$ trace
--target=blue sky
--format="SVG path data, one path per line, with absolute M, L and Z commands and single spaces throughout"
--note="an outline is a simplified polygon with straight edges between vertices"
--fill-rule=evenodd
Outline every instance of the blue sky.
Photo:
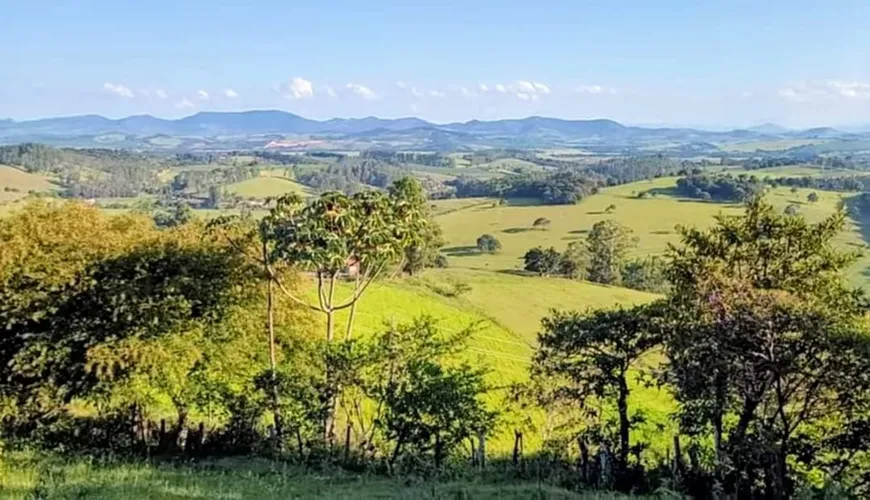
M 578 118 L 608 117 L 629 123 L 721 126 L 748 125 L 769 121 L 795 126 L 870 124 L 870 2 L 865 0 L 663 1 L 638 0 L 608 1 L 555 0 L 542 2 L 429 0 L 312 1 L 94 0 L 0 0 L 0 116 L 18 119 L 90 113 L 114 117 L 145 113 L 171 118 L 208 110 L 283 109 L 314 118 L 341 116 L 418 116 L 438 122 L 538 115 Z

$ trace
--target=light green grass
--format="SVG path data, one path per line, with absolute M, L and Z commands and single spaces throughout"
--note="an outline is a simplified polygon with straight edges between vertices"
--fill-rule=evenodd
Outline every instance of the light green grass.
M 128 462 L 100 462 L 83 459 L 66 459 L 51 455 L 37 455 L 18 452 L 0 456 L 0 500 L 21 500 L 35 498 L 68 499 L 233 499 L 355 499 L 359 498 L 402 499 L 447 499 L 462 498 L 485 499 L 516 499 L 537 498 L 560 499 L 613 499 L 626 497 L 605 493 L 577 493 L 528 480 L 523 482 L 486 479 L 441 482 L 407 478 L 391 478 L 347 473 L 337 470 L 317 473 L 286 464 L 253 458 L 222 459 L 196 464 L 169 465 Z
M 227 192 L 234 193 L 244 197 L 259 198 L 263 198 L 279 196 L 289 193 L 297 193 L 304 196 L 308 196 L 311 192 L 309 188 L 300 184 L 294 180 L 282 176 L 272 175 L 261 175 L 261 176 L 225 186 Z
M 0 165 L 0 203 L 15 201 L 20 199 L 26 197 L 29 191 L 42 192 L 55 191 L 59 188 L 50 178 L 42 175 L 30 173 L 10 166 Z M 17 190 L 17 192 L 4 190 L 7 187 Z
M 677 226 L 709 227 L 717 214 L 740 215 L 743 206 L 735 203 L 729 204 L 678 198 L 669 194 L 669 189 L 674 187 L 676 178 L 663 178 L 652 181 L 644 181 L 605 189 L 575 205 L 523 205 L 509 204 L 505 206 L 480 205 L 445 213 L 437 217 L 447 241 L 445 249 L 452 267 L 458 267 L 492 271 L 517 270 L 522 268 L 522 255 L 529 249 L 536 246 L 553 247 L 561 251 L 572 241 L 586 238 L 586 234 L 597 221 L 612 219 L 630 228 L 638 239 L 638 245 L 630 252 L 634 256 L 663 254 L 668 244 L 678 241 Z M 769 190 L 768 200 L 780 211 L 793 202 L 800 205 L 802 215 L 813 221 L 832 213 L 840 199 L 852 195 L 801 188 L 793 195 L 787 187 Z M 837 239 L 845 249 L 855 250 L 863 248 L 864 244 L 859 225 L 852 220 L 847 231 Z M 480 254 L 475 247 L 477 238 L 484 233 L 493 234 L 502 244 L 502 251 L 495 254 Z M 864 285 L 866 280 L 862 274 L 870 262 L 865 256 L 850 272 L 850 278 L 857 284 Z M 541 216 L 552 220 L 548 230 L 532 229 L 532 222 Z M 806 203 L 807 195 L 815 190 L 821 199 L 815 204 Z M 649 190 L 660 193 L 646 199 L 637 198 L 637 194 Z M 605 210 L 611 204 L 617 206 L 613 213 L 606 215 Z
M 778 139 L 776 140 L 743 142 L 739 143 L 719 144 L 718 146 L 722 151 L 742 152 L 769 151 L 778 151 L 807 145 L 822 144 L 829 141 L 822 139 Z

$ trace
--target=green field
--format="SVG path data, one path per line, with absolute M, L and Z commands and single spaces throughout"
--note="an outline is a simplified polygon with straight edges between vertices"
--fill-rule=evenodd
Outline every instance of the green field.
M 274 197 L 289 193 L 297 193 L 304 196 L 311 195 L 311 190 L 307 187 L 300 184 L 294 180 L 278 175 L 269 175 L 272 173 L 267 171 L 262 174 L 258 177 L 225 186 L 226 191 L 230 193 L 234 193 L 247 198 L 256 198 L 261 199 L 269 197 Z
M 676 226 L 708 227 L 716 214 L 738 215 L 743 208 L 738 204 L 728 204 L 678 198 L 670 194 L 677 178 L 662 178 L 609 188 L 574 205 L 533 205 L 514 200 L 504 206 L 478 205 L 445 213 L 437 217 L 447 241 L 445 252 L 450 260 L 451 266 L 490 271 L 514 271 L 522 268 L 522 256 L 529 249 L 536 246 L 554 247 L 562 251 L 571 241 L 582 239 L 597 221 L 612 219 L 630 228 L 638 239 L 638 246 L 631 252 L 635 256 L 663 254 L 668 244 L 677 241 Z M 788 188 L 776 188 L 768 192 L 768 199 L 780 210 L 793 203 L 800 205 L 800 213 L 810 220 L 818 220 L 832 212 L 840 200 L 852 195 L 817 190 L 820 200 L 812 205 L 805 200 L 812 189 L 801 189 L 793 195 Z M 848 231 L 839 238 L 844 248 L 855 250 L 865 247 L 860 225 L 853 220 Z M 503 250 L 496 254 L 482 254 L 476 250 L 476 239 L 484 233 L 493 234 L 502 244 Z M 865 256 L 853 268 L 851 277 L 856 284 L 865 285 L 864 270 L 870 266 L 870 261 Z M 534 229 L 531 223 L 540 216 L 552 220 L 547 230 Z M 637 194 L 648 189 L 656 195 L 645 199 L 638 198 Z M 604 211 L 611 205 L 617 206 L 609 215 Z
M 59 186 L 46 176 L 30 173 L 10 166 L 0 165 L 0 203 L 15 201 L 20 199 L 26 197 L 29 191 L 40 192 L 55 191 Z
M 718 146 L 721 150 L 726 151 L 748 153 L 759 151 L 779 151 L 802 146 L 818 144 L 823 144 L 828 141 L 824 139 L 775 139 L 777 140 L 755 141 L 737 143 L 719 144 Z

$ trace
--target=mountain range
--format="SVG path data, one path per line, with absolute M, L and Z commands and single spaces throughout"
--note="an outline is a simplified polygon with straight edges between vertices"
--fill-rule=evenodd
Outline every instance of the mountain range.
M 628 126 L 609 119 L 571 120 L 534 116 L 525 118 L 436 124 L 417 118 L 384 119 L 375 117 L 357 118 L 337 118 L 321 121 L 278 110 L 235 112 L 204 112 L 178 119 L 164 119 L 142 114 L 114 120 L 93 114 L 26 121 L 0 120 L 0 143 L 45 142 L 57 145 L 119 147 L 151 147 L 185 149 L 195 146 L 199 148 L 265 146 L 289 138 L 314 138 L 321 147 L 365 148 L 378 147 L 445 149 L 471 149 L 491 147 L 530 147 L 589 146 L 619 150 L 661 144 L 697 145 L 769 139 L 870 139 L 869 133 L 850 133 L 827 127 L 804 130 L 791 130 L 769 123 L 746 129 L 711 131 L 693 128 L 659 128 Z

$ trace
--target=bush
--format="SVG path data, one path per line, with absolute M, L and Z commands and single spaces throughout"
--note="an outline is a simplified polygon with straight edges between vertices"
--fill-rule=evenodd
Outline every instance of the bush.
M 500 251 L 502 247 L 501 243 L 493 236 L 489 234 L 484 234 L 477 239 L 476 244 L 477 247 L 480 252 L 489 253 L 496 253 Z

